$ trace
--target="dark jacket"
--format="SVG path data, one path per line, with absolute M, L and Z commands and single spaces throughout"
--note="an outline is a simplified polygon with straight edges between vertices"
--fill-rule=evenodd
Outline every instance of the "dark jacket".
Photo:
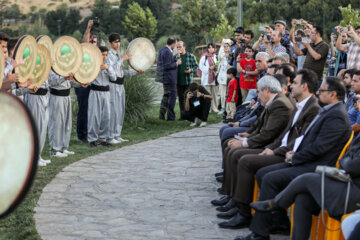
M 295 116 L 297 109 L 293 110 L 291 118 L 288 123 L 285 130 L 273 143 L 269 144 L 266 148 L 272 149 L 276 155 L 285 156 L 286 152 L 291 151 L 293 148 L 296 138 L 304 134 L 306 129 L 318 113 L 320 107 L 317 99 L 315 96 L 311 96 L 305 105 L 293 127 L 292 123 Z M 284 135 L 290 130 L 287 143 L 287 146 L 280 147 L 282 142 Z
M 169 47 L 166 46 L 160 50 L 159 53 L 156 72 L 156 81 L 159 82 L 166 84 L 176 84 L 177 82 L 177 64 L 175 58 L 172 53 Z
M 352 131 L 346 109 L 343 103 L 339 102 L 327 110 L 321 109 L 319 117 L 313 125 L 305 131 L 304 138 L 296 152 L 292 158 L 292 162 L 294 166 L 308 164 L 315 166 L 318 165 L 335 165 L 338 157 L 341 151 L 350 137 Z
M 265 108 L 260 116 L 256 121 L 253 126 L 250 127 L 247 132 L 249 135 L 247 141 L 249 148 L 261 148 L 267 145 L 276 139 L 284 130 L 287 125 L 289 120 L 291 116 L 292 111 L 294 108 L 288 98 L 279 93 L 274 99 L 270 106 Z

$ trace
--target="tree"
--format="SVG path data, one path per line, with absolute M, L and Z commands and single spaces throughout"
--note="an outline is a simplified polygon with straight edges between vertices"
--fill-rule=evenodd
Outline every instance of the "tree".
M 45 20 L 45 24 L 50 32 L 50 33 L 54 35 L 58 35 L 60 30 L 60 35 L 70 35 L 79 28 L 79 22 L 81 18 L 79 10 L 74 8 L 70 8 L 68 9 L 59 9 L 55 11 L 51 11 L 46 14 Z
M 210 34 L 213 38 L 215 42 L 221 42 L 223 38 L 228 38 L 233 35 L 233 27 L 229 25 L 229 21 L 227 19 L 224 15 L 221 15 L 220 23 L 217 24 L 215 28 L 213 28 L 210 32 Z
M 360 20 L 359 11 L 355 10 L 351 8 L 351 4 L 350 4 L 346 7 L 339 7 L 339 11 L 340 10 L 343 17 L 343 19 L 340 23 L 341 26 L 346 26 L 350 25 L 354 27 L 356 27 L 360 25 Z
M 181 2 L 182 8 L 175 11 L 174 15 L 179 25 L 199 38 L 204 38 L 207 43 L 209 40 L 209 33 L 211 29 L 215 28 L 219 21 L 221 17 L 221 13 L 224 12 L 225 6 L 225 1 L 219 0 L 182 0 Z
M 125 28 L 130 34 L 132 38 L 141 37 L 145 37 L 153 40 L 157 32 L 157 21 L 148 7 L 145 10 L 141 8 L 139 4 L 135 2 L 136 3 L 130 4 L 125 17 L 125 22 L 124 20 L 123 25 Z
M 39 36 L 40 35 L 49 35 L 49 31 L 45 25 L 44 22 L 40 16 L 38 19 L 36 19 L 32 28 L 29 33 L 31 35 L 35 37 Z

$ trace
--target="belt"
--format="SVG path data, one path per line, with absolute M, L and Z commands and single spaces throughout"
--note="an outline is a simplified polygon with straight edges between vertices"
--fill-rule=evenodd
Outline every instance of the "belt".
M 43 88 L 39 88 L 35 93 L 31 93 L 29 94 L 36 95 L 42 95 L 42 96 L 47 94 L 48 90 L 48 89 Z
M 52 95 L 59 96 L 69 96 L 70 94 L 70 89 L 57 90 L 57 89 L 50 88 L 50 92 Z
M 91 90 L 98 91 L 102 91 L 104 92 L 109 91 L 109 86 L 107 85 L 108 86 L 103 86 L 92 84 L 91 83 L 90 88 Z
M 124 81 L 124 77 L 120 78 L 121 77 L 117 77 L 116 81 L 112 82 L 112 83 L 120 85 L 123 85 Z

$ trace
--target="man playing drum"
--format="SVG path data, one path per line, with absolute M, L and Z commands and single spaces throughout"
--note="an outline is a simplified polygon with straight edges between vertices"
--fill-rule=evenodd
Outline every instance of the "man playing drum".
M 120 47 L 120 35 L 117 33 L 113 33 L 109 35 L 109 41 L 111 48 L 108 54 L 106 65 L 113 68 L 116 76 L 115 81 L 110 80 L 110 85 L 109 83 L 110 91 L 110 125 L 109 144 L 116 144 L 129 140 L 126 140 L 120 137 L 121 135 L 124 120 L 125 112 L 125 98 L 124 77 L 128 77 L 143 73 L 143 71 L 138 71 L 124 70 L 123 62 L 128 60 L 132 57 L 128 54 L 121 56 Z

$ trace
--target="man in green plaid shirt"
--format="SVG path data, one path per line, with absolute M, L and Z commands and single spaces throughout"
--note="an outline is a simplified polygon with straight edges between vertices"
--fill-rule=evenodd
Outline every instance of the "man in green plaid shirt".
M 198 67 L 198 64 L 196 59 L 194 55 L 186 51 L 186 47 L 184 42 L 180 41 L 177 44 L 177 53 L 179 53 L 175 56 L 176 60 L 181 59 L 181 64 L 178 65 L 177 86 L 177 92 L 179 100 L 180 111 L 184 111 L 185 109 L 185 100 L 186 98 L 185 93 L 188 89 L 189 85 L 193 82 L 193 74 L 197 71 Z

